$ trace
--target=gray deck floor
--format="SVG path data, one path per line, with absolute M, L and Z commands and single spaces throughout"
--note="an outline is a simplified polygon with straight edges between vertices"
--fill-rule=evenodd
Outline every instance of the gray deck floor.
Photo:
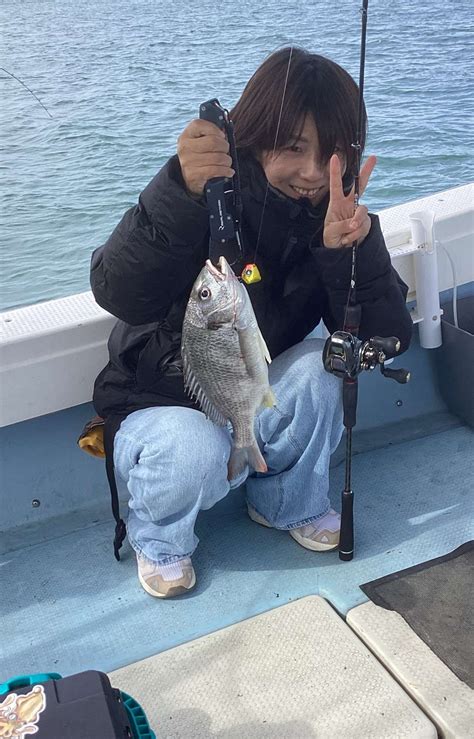
M 315 553 L 304 550 L 286 533 L 265 529 L 247 519 L 242 491 L 233 494 L 199 518 L 198 532 L 201 542 L 194 559 L 198 582 L 195 592 L 181 599 L 160 602 L 147 595 L 138 584 L 132 552 L 126 547 L 122 563 L 116 563 L 111 552 L 112 521 L 92 523 L 68 533 L 51 523 L 48 541 L 40 542 L 38 532 L 17 542 L 15 548 L 0 559 L 2 632 L 0 682 L 19 674 L 54 671 L 64 675 L 87 669 L 110 671 L 308 595 L 321 594 L 342 614 L 366 600 L 359 584 L 447 553 L 473 537 L 472 483 L 474 467 L 474 436 L 468 427 L 458 427 L 435 435 L 360 454 L 354 458 L 354 482 L 356 497 L 356 552 L 353 562 L 341 563 L 336 553 Z M 338 507 L 345 469 L 340 465 L 332 471 L 333 504 Z

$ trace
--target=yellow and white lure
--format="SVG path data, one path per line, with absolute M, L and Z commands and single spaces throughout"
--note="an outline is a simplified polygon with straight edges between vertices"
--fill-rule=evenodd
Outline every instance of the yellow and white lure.
M 241 274 L 241 279 L 247 284 L 257 283 L 262 279 L 258 268 L 256 264 L 252 263 L 253 264 L 247 264 L 244 268 Z

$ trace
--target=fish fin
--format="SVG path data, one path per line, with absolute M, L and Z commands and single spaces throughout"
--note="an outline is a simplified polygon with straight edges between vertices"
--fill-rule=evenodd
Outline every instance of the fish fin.
M 263 397 L 262 402 L 262 406 L 265 407 L 272 407 L 276 405 L 276 401 L 275 396 L 271 387 L 269 385 Z
M 253 445 L 247 448 L 248 456 L 248 461 L 255 471 L 265 473 L 269 470 L 266 463 L 256 441 L 255 441 Z
M 197 396 L 197 399 L 200 405 L 202 410 L 205 414 L 208 419 L 212 421 L 219 426 L 223 426 L 227 425 L 227 420 L 217 408 L 211 403 L 202 390 L 200 390 Z
M 262 382 L 268 382 L 268 375 L 266 362 L 271 362 L 270 356 L 262 335 L 259 329 L 252 328 L 248 329 L 239 330 L 238 335 L 241 357 L 245 365 L 248 374 L 251 378 L 255 378 Z
M 257 330 L 257 340 L 258 344 L 263 356 L 270 365 L 271 361 L 271 356 L 255 317 L 255 321 Z M 244 302 L 248 304 L 249 308 L 249 312 L 254 315 L 254 311 L 252 305 L 247 289 L 243 288 L 243 293 L 242 293 Z M 239 333 L 239 339 L 241 332 L 246 333 L 247 324 L 240 325 L 238 319 L 235 325 Z M 254 340 L 254 334 L 252 330 L 252 337 Z
M 263 336 L 259 328 L 258 331 L 258 339 L 262 353 L 268 364 L 271 364 L 271 356 Z
M 208 419 L 221 426 L 227 425 L 227 420 L 223 415 L 211 402 L 207 397 L 190 367 L 185 351 L 182 351 L 183 363 L 183 371 L 185 388 L 189 396 L 195 398 Z
M 256 441 L 251 446 L 240 448 L 233 446 L 228 464 L 228 480 L 236 479 L 245 469 L 248 466 L 252 467 L 255 471 L 264 473 L 268 471 L 267 466 Z

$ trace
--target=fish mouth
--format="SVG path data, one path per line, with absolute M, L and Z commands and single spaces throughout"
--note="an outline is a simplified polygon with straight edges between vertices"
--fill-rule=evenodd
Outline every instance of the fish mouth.
M 225 281 L 229 274 L 229 266 L 225 258 L 226 257 L 221 256 L 217 266 L 212 263 L 210 259 L 206 260 L 206 266 L 211 275 L 218 281 Z

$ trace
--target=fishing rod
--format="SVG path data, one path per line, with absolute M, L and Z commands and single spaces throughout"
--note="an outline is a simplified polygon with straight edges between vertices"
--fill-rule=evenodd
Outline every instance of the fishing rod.
M 325 369 L 343 380 L 343 421 L 346 432 L 345 483 L 342 495 L 339 558 L 345 561 L 352 560 L 354 552 L 354 532 L 352 476 L 352 431 L 356 423 L 358 388 L 358 376 L 362 370 L 373 370 L 378 365 L 383 375 L 403 384 L 409 380 L 410 373 L 403 369 L 392 370 L 385 367 L 386 357 L 395 355 L 401 349 L 398 337 L 373 337 L 365 341 L 358 338 L 362 310 L 356 299 L 356 275 L 358 243 L 354 241 L 352 245 L 350 283 L 342 330 L 334 332 L 326 341 L 323 352 L 323 362 Z M 234 178 L 214 178 L 205 184 L 205 194 L 210 213 L 210 235 L 209 254 L 211 259 L 229 249 L 228 261 L 234 265 L 241 265 L 243 253 L 240 224 L 241 208 L 240 188 L 234 132 L 228 112 L 214 99 L 200 105 L 200 117 L 216 124 L 227 136 L 236 174 Z M 362 20 L 358 112 L 356 140 L 351 146 L 355 149 L 354 184 L 354 213 L 358 206 L 360 193 L 360 172 L 362 149 L 362 137 L 365 120 L 363 99 L 368 6 L 368 0 L 363 0 L 361 11 Z M 261 280 L 256 264 L 247 264 L 241 274 L 242 280 L 248 284 Z M 276 147 L 279 124 L 275 140 Z M 287 76 L 291 59 L 290 53 Z
M 392 356 L 400 350 L 400 340 L 396 337 L 373 337 L 366 341 L 358 339 L 361 316 L 361 305 L 356 302 L 356 273 L 358 244 L 355 240 L 352 245 L 350 284 L 342 331 L 336 331 L 327 339 L 323 352 L 323 361 L 325 369 L 343 380 L 343 422 L 346 430 L 345 483 L 342 495 L 339 558 L 344 561 L 352 560 L 354 553 L 354 521 L 353 510 L 354 496 L 352 488 L 352 431 L 356 423 L 358 391 L 358 376 L 362 370 L 373 370 L 378 365 L 383 375 L 403 384 L 409 381 L 410 373 L 404 369 L 392 370 L 385 367 L 385 362 L 388 355 Z M 356 140 L 352 145 L 356 152 L 356 168 L 354 182 L 354 213 L 358 206 L 360 190 L 361 143 L 364 118 L 364 81 L 368 4 L 368 0 L 363 0 L 361 11 L 362 21 L 359 82 L 358 119 Z

